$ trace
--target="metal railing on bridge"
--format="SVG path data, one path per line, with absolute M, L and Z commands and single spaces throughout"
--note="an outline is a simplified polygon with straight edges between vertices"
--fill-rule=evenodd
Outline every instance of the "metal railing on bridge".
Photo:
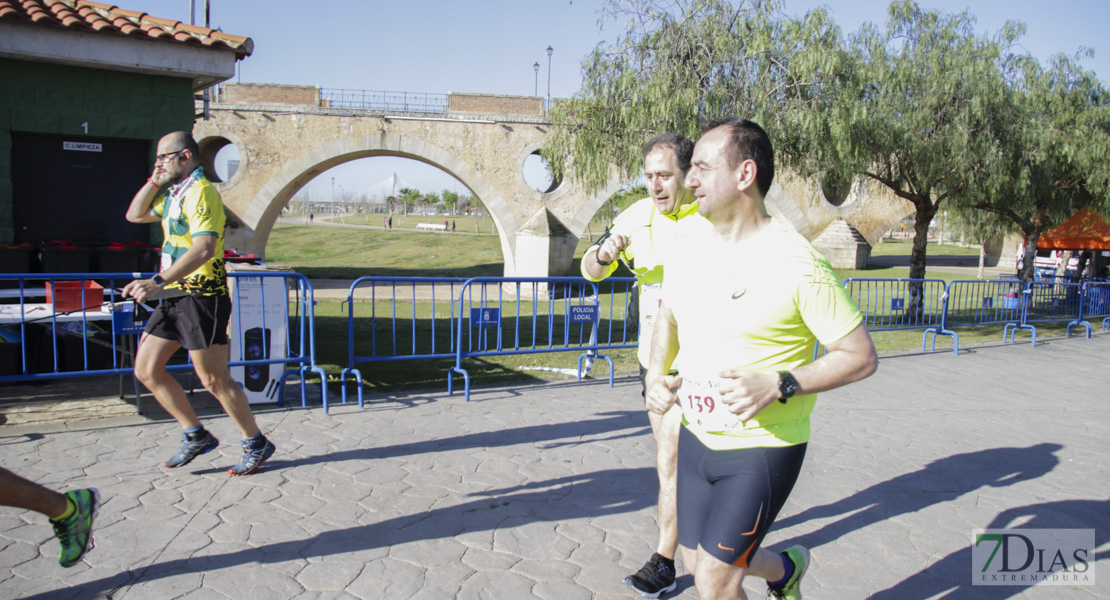
M 437 114 L 445 114 L 447 110 L 448 94 L 443 94 L 358 90 L 320 88 L 320 96 L 329 108 L 339 108 L 391 112 Z

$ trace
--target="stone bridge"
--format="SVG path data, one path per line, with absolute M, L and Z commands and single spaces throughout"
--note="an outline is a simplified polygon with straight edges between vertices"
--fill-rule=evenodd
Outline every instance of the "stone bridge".
M 523 177 L 524 160 L 541 149 L 549 131 L 542 98 L 475 94 L 448 94 L 444 110 L 436 112 L 335 107 L 315 87 L 229 83 L 209 106 L 210 120 L 197 120 L 194 130 L 208 174 L 214 175 L 213 162 L 219 149 L 233 143 L 239 150 L 240 165 L 229 181 L 216 183 L 230 215 L 226 246 L 264 256 L 268 237 L 283 207 L 309 181 L 332 167 L 356 159 L 378 156 L 406 157 L 432 165 L 454 176 L 486 207 L 496 225 L 505 259 L 504 276 L 568 276 L 576 244 L 595 212 L 624 182 L 615 180 L 597 194 L 588 194 L 572 181 L 555 182 L 550 190 L 541 193 L 529 187 Z M 793 223 L 801 233 L 812 240 L 840 217 L 872 243 L 912 209 L 909 203 L 859 184 L 843 197 L 830 202 L 813 183 L 787 176 L 774 186 L 768 199 L 771 212 Z

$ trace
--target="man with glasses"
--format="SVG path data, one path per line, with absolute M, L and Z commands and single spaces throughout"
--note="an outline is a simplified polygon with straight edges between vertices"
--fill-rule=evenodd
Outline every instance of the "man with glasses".
M 689 217 L 700 220 L 692 193 L 684 187 L 683 180 L 689 167 L 694 144 L 683 136 L 669 132 L 650 140 L 643 148 L 644 168 L 650 196 L 632 204 L 615 219 L 610 230 L 585 252 L 581 262 L 581 274 L 590 281 L 600 281 L 610 276 L 617 268 L 617 261 L 624 262 L 638 279 L 639 337 L 638 357 L 642 384 L 649 360 L 653 324 L 659 307 L 664 277 L 664 259 L 675 239 L 676 223 Z M 675 497 L 675 475 L 680 411 L 674 410 L 665 414 L 647 413 L 657 445 L 657 472 L 660 488 L 657 507 L 660 532 L 656 552 L 638 572 L 623 581 L 645 597 L 653 598 L 676 589 L 674 559 L 678 543 Z M 626 260 L 633 260 L 634 266 L 627 265 Z
M 123 290 L 124 295 L 141 302 L 163 291 L 167 292 L 147 323 L 137 352 L 135 374 L 183 428 L 183 443 L 179 452 L 164 463 L 165 468 L 181 467 L 218 446 L 218 439 L 201 425 L 181 386 L 165 368 L 172 354 L 184 346 L 204 387 L 215 396 L 242 434 L 242 460 L 228 471 L 233 477 L 253 474 L 274 452 L 275 446 L 260 432 L 241 386 L 231 378 L 229 369 L 228 326 L 231 307 L 223 253 L 225 214 L 221 197 L 200 167 L 198 145 L 188 132 L 172 132 L 158 142 L 153 174 L 133 198 L 125 217 L 132 223 L 161 222 L 165 240 L 162 248 L 160 272 L 152 278 L 132 281 Z

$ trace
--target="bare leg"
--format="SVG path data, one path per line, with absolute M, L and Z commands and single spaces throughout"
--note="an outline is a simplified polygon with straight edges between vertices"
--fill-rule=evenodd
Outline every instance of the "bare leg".
M 677 454 L 679 429 L 681 425 L 681 411 L 676 405 L 663 415 L 648 412 L 649 419 L 657 445 L 656 465 L 659 482 L 659 493 L 657 507 L 659 527 L 659 537 L 656 553 L 668 558 L 675 559 L 678 546 L 677 506 L 676 498 L 677 478 Z
M 771 582 L 782 578 L 785 572 L 780 554 L 759 547 L 748 568 L 739 567 L 721 561 L 707 552 L 700 545 L 696 552 L 688 548 L 682 548 L 687 571 L 695 573 L 695 584 L 700 598 L 709 598 L 727 600 L 747 600 L 747 596 L 742 587 L 743 580 L 749 574 Z
M 241 431 L 244 438 L 253 437 L 259 433 L 259 429 L 251 411 L 247 398 L 241 387 L 231 376 L 227 364 L 229 357 L 229 346 L 225 345 L 214 345 L 204 349 L 189 351 L 199 378 L 206 389 L 216 397 L 228 415 Z
M 149 335 L 144 333 L 141 338 L 136 360 L 135 375 L 151 392 L 159 403 L 177 422 L 184 429 L 199 425 L 200 423 L 181 386 L 165 368 L 174 351 L 181 347 L 178 342 Z
M 36 511 L 50 518 L 61 516 L 68 508 L 65 496 L 19 476 L 5 469 L 0 468 L 0 505 Z

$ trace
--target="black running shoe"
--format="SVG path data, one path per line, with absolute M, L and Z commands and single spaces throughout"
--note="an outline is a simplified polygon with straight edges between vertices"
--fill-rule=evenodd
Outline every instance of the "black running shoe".
M 675 574 L 675 568 L 664 563 L 665 559 L 656 552 L 646 564 L 636 573 L 624 579 L 624 583 L 646 598 L 657 598 L 662 594 L 670 592 L 676 589 Z

